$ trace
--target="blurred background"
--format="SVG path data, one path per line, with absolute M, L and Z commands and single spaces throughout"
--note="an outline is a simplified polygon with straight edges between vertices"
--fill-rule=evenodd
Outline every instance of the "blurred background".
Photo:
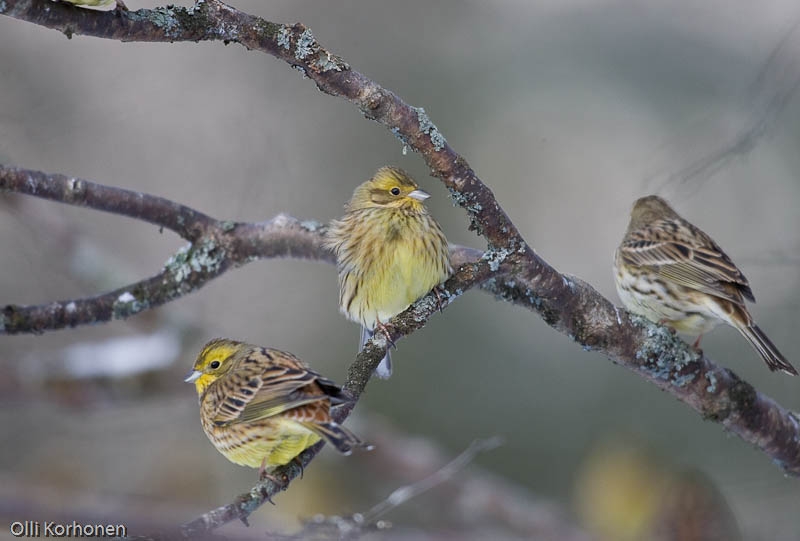
M 617 303 L 610 265 L 635 198 L 657 192 L 719 243 L 747 275 L 758 300 L 751 313 L 790 361 L 800 366 L 796 313 L 800 302 L 800 99 L 793 95 L 800 77 L 800 30 L 791 33 L 800 16 L 796 2 L 579 0 L 402 2 L 277 0 L 268 3 L 241 0 L 235 7 L 275 22 L 307 24 L 322 44 L 413 105 L 424 107 L 455 150 L 464 155 L 539 254 L 561 271 L 580 276 Z M 763 454 L 599 354 L 588 353 L 529 313 L 473 291 L 399 345 L 392 380 L 371 382 L 348 425 L 378 448 L 342 458 L 327 448 L 290 489 L 254 514 L 251 529 L 232 523 L 222 533 L 256 539 L 266 531 L 294 532 L 305 517 L 367 510 L 395 489 L 432 473 L 477 438 L 501 435 L 506 445 L 480 456 L 459 477 L 487 479 L 539 523 L 513 521 L 496 498 L 458 505 L 453 486 L 438 487 L 384 517 L 395 525 L 385 537 L 424 538 L 569 538 L 557 525 L 548 533 L 545 518 L 571 525 L 573 539 L 799 539 L 800 482 L 786 476 Z M 433 196 L 427 203 L 452 242 L 483 248 L 437 179 L 387 131 L 272 57 L 219 43 L 127 44 L 60 33 L 0 16 L 0 162 L 161 195 L 222 219 L 261 222 L 281 212 L 324 222 L 339 216 L 354 187 L 387 162 L 408 169 Z M 133 534 L 184 522 L 249 490 L 257 472 L 229 463 L 213 449 L 200 428 L 195 389 L 181 382 L 203 342 L 221 335 L 292 351 L 328 377 L 341 382 L 357 348 L 358 328 L 337 313 L 336 273 L 331 265 L 272 259 L 231 271 L 188 297 L 122 322 L 32 336 L 0 336 L 0 424 L 6 428 L 0 452 L 0 540 L 12 520 L 102 519 L 128 523 Z M 184 242 L 175 235 L 130 219 L 4 193 L 0 198 L 0 303 L 37 304 L 92 295 L 153 275 Z M 770 372 L 737 331 L 724 326 L 704 337 L 703 351 L 788 408 L 800 410 L 800 381 Z M 698 508 L 703 536 L 689 537 Z M 158 4 L 128 0 L 130 10 Z

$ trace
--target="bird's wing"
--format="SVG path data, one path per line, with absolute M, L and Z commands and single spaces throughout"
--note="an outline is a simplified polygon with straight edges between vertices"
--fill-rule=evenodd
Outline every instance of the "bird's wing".
M 672 220 L 660 220 L 641 230 L 629 232 L 619 249 L 625 263 L 637 266 L 648 266 L 656 268 L 662 277 L 680 285 L 741 304 L 743 296 L 751 301 L 755 301 L 747 279 L 720 247 L 707 235 L 687 222 Z
M 228 380 L 229 384 L 214 417 L 214 423 L 218 425 L 249 422 L 277 415 L 291 409 L 320 400 L 327 395 L 314 383 L 320 376 L 307 368 L 301 361 L 289 353 L 265 348 L 261 348 L 242 360 L 241 364 Z

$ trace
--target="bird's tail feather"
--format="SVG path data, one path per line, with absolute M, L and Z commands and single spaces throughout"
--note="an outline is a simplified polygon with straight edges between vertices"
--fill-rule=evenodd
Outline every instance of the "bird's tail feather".
M 303 423 L 305 427 L 317 434 L 340 452 L 346 455 L 351 454 L 353 448 L 356 447 L 364 448 L 368 450 L 372 449 L 373 446 L 365 443 L 349 430 L 334 422 L 310 422 Z
M 780 370 L 791 375 L 798 375 L 797 371 L 785 358 L 771 341 L 760 329 L 757 325 L 747 326 L 742 326 L 736 327 L 759 353 L 771 371 Z

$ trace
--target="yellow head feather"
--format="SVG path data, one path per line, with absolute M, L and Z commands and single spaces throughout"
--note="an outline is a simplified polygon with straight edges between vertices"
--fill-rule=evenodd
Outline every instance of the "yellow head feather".
M 395 167 L 387 166 L 378 170 L 372 178 L 357 187 L 348 205 L 348 210 L 379 207 L 419 211 L 424 208 L 422 202 L 430 196 L 427 192 L 421 190 L 412 178 L 403 170 Z
M 199 397 L 215 381 L 228 372 L 235 365 L 234 361 L 238 358 L 236 354 L 242 350 L 243 343 L 227 339 L 218 338 L 210 341 L 203 347 L 194 364 L 191 372 L 185 381 L 194 383 Z

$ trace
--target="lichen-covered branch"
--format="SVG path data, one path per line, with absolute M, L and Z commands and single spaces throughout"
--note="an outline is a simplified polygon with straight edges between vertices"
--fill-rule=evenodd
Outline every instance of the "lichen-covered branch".
M 800 476 L 800 420 L 797 415 L 756 390 L 751 384 L 740 379 L 734 372 L 715 363 L 699 353 L 665 327 L 651 323 L 618 307 L 603 297 L 590 285 L 575 277 L 564 275 L 558 280 L 542 280 L 515 274 L 490 278 L 481 286 L 499 298 L 535 311 L 550 325 L 583 346 L 585 350 L 601 352 L 616 363 L 626 367 L 688 405 L 707 419 L 720 423 L 764 452 L 789 475 Z
M 54 201 L 115 213 L 149 222 L 172 230 L 191 242 L 170 257 L 160 272 L 151 277 L 93 297 L 65 300 L 35 306 L 5 305 L 0 310 L 0 334 L 36 333 L 126 318 L 193 292 L 226 271 L 257 259 L 281 257 L 307 258 L 332 261 L 332 255 L 321 246 L 321 224 L 308 221 L 304 222 L 282 214 L 264 223 L 238 223 L 216 220 L 195 210 L 159 197 L 94 183 L 81 179 L 0 165 L 0 190 L 32 195 Z

